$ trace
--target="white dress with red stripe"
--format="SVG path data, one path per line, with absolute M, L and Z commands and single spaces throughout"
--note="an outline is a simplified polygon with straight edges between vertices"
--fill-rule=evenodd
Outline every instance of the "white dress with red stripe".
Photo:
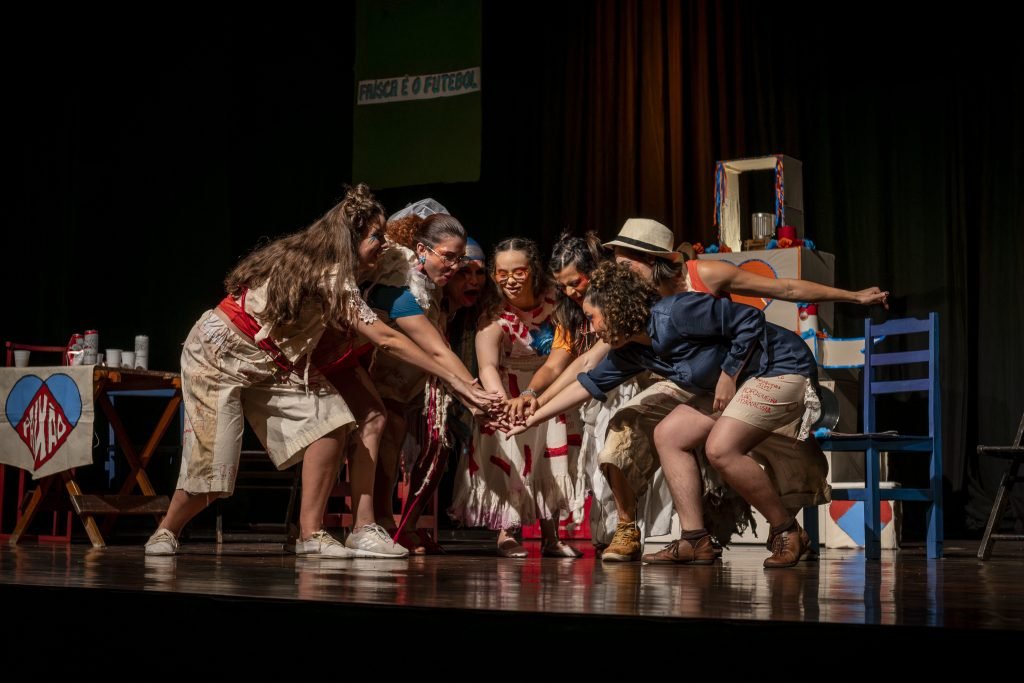
M 537 519 L 556 520 L 567 517 L 571 512 L 576 520 L 582 520 L 586 489 L 583 470 L 579 458 L 582 429 L 578 410 L 573 410 L 512 438 L 475 425 L 472 446 L 463 454 L 458 471 L 450 516 L 467 526 L 510 529 L 534 523 Z M 498 322 L 503 330 L 500 373 L 505 391 L 511 397 L 518 396 L 521 388 L 526 388 L 550 351 L 554 328 L 551 316 L 555 301 L 554 292 L 547 292 L 538 308 L 523 312 L 507 302 Z

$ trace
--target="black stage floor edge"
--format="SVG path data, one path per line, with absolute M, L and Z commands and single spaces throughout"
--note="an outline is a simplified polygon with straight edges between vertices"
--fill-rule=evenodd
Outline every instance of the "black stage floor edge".
M 117 678 L 153 673 L 209 673 L 326 672 L 348 661 L 338 675 L 414 675 L 419 671 L 452 671 L 472 663 L 464 677 L 550 677 L 563 674 L 662 671 L 684 676 L 699 672 L 758 672 L 780 677 L 816 675 L 805 667 L 821 665 L 838 677 L 862 675 L 878 667 L 909 671 L 941 671 L 958 662 L 976 662 L 979 654 L 1011 653 L 1024 632 L 1024 585 L 1020 544 L 1008 544 L 986 563 L 973 558 L 974 545 L 950 546 L 942 560 L 927 560 L 921 550 L 886 551 L 881 562 L 867 562 L 857 550 L 824 550 L 821 560 L 785 570 L 764 570 L 760 565 L 767 551 L 757 546 L 735 546 L 710 568 L 601 563 L 588 547 L 583 560 L 494 558 L 483 547 L 454 547 L 449 555 L 401 560 L 310 560 L 286 555 L 279 544 L 184 544 L 178 557 L 145 557 L 139 545 L 93 549 L 88 546 L 31 544 L 0 548 L 0 644 L 4 672 L 34 669 L 101 673 Z

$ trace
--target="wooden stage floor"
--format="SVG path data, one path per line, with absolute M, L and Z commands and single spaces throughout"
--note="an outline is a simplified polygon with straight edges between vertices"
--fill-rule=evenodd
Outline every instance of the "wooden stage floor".
M 136 625 L 152 637 L 153 629 L 197 616 L 206 624 L 227 618 L 237 631 L 286 628 L 289 619 L 312 619 L 326 633 L 357 632 L 360 624 L 385 624 L 391 632 L 399 622 L 423 639 L 444 642 L 494 639 L 493 629 L 523 628 L 603 647 L 591 634 L 660 634 L 668 639 L 698 635 L 731 637 L 740 632 L 765 642 L 787 642 L 791 637 L 879 642 L 898 635 L 923 636 L 942 646 L 944 634 L 959 646 L 969 645 L 969 635 L 980 642 L 1024 636 L 1024 551 L 1019 543 L 999 542 L 993 559 L 983 563 L 975 558 L 976 542 L 949 543 L 943 560 L 926 560 L 922 549 L 884 552 L 882 562 L 866 562 L 861 551 L 825 549 L 821 559 L 784 570 L 766 570 L 760 565 L 768 551 L 752 545 L 727 549 L 722 562 L 711 566 L 654 566 L 602 563 L 586 545 L 584 559 L 504 559 L 491 556 L 482 544 L 450 544 L 450 555 L 394 560 L 324 560 L 297 558 L 283 552 L 281 544 L 185 543 L 176 557 L 146 557 L 139 545 L 93 549 L 88 546 L 25 543 L 16 548 L 0 546 L 0 604 L 4 605 L 5 632 L 14 622 L 9 607 L 18 603 L 30 626 L 47 628 L 47 612 L 82 616 L 100 632 L 129 631 Z M 9 633 L 2 640 L 9 649 L 18 640 Z M 536 543 L 527 542 L 532 554 L 540 551 Z

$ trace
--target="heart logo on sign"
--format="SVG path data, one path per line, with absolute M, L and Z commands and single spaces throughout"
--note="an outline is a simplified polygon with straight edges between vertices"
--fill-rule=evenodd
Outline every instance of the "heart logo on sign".
M 50 460 L 65 442 L 81 417 L 82 407 L 81 395 L 74 380 L 66 374 L 53 374 L 44 381 L 36 375 L 25 375 L 14 385 L 6 398 L 5 411 L 8 421 L 32 453 L 35 471 Z
M 778 278 L 776 271 L 770 264 L 763 260 L 759 259 L 752 259 L 738 264 L 740 269 L 765 278 L 774 279 Z M 730 297 L 733 302 L 748 305 L 763 311 L 774 299 L 765 297 L 748 296 L 733 294 Z
M 829 513 L 834 522 L 858 545 L 864 546 L 865 541 L 864 518 L 863 514 L 864 506 L 862 501 L 834 501 L 829 504 Z M 880 517 L 883 529 L 892 521 L 892 509 L 890 501 L 880 501 Z

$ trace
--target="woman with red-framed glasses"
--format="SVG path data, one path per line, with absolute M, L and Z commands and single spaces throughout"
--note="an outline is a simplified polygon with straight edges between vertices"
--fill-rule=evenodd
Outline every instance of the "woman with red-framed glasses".
M 575 519 L 582 518 L 585 484 L 578 460 L 581 431 L 577 411 L 570 411 L 510 439 L 481 424 L 476 428 L 472 447 L 462 455 L 450 515 L 467 526 L 483 526 L 499 531 L 497 552 L 504 557 L 523 558 L 528 554 L 517 538 L 522 527 L 540 521 L 544 556 L 579 558 L 582 554 L 559 540 L 558 521 L 572 513 Z M 540 258 L 537 246 L 531 239 L 511 238 L 498 243 L 492 261 L 492 279 L 497 285 L 480 320 L 476 340 L 480 380 L 487 391 L 515 399 L 528 388 L 535 373 L 551 352 L 554 335 L 553 313 L 556 301 L 550 277 Z

